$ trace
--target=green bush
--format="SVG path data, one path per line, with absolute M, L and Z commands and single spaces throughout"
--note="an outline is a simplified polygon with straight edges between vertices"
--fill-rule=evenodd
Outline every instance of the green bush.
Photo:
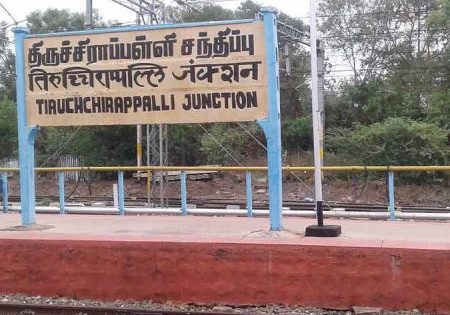
M 307 150 L 312 148 L 313 139 L 312 138 L 312 121 L 311 116 L 304 117 L 295 119 L 288 119 L 282 123 L 282 131 L 283 147 L 286 149 L 295 149 L 300 148 L 303 150 Z
M 45 162 L 45 166 L 54 166 L 57 159 L 60 155 L 69 154 L 82 158 L 84 165 L 106 166 L 127 165 L 135 165 L 136 161 L 136 126 L 123 126 L 97 126 L 42 128 L 39 132 L 36 141 L 36 156 L 38 166 Z
M 0 100 L 0 158 L 12 157 L 17 155 L 17 124 L 16 107 L 14 102 L 10 99 L 6 97 L 2 97 Z
M 433 122 L 437 124 L 441 127 L 450 130 L 450 89 L 444 90 L 436 91 L 428 97 L 429 101 L 429 105 L 427 108 L 427 121 Z
M 168 137 L 169 139 L 169 164 L 176 165 L 195 165 L 202 164 L 203 160 L 203 155 L 200 151 L 201 147 L 201 140 L 204 133 L 199 124 L 176 124 L 174 125 L 169 125 Z
M 248 132 L 252 134 L 252 137 L 242 128 L 235 124 L 217 123 L 211 125 L 208 130 L 208 133 L 204 133 L 201 140 L 201 146 L 200 150 L 203 154 L 206 160 L 203 162 L 213 164 L 220 164 L 229 163 L 237 166 L 235 159 L 244 165 L 246 164 L 245 158 L 260 156 L 264 154 L 265 152 L 261 145 L 256 142 L 255 138 L 260 142 L 265 145 L 265 140 L 263 136 L 262 131 L 255 123 L 242 124 Z
M 365 126 L 358 125 L 353 130 L 349 129 L 338 129 L 330 130 L 326 138 L 325 144 L 328 150 L 344 157 L 350 158 L 364 165 L 447 165 L 450 157 L 450 152 L 448 144 L 448 135 L 447 131 L 433 124 L 418 122 L 405 118 L 389 118 L 383 122 Z M 415 180 L 420 179 L 421 174 L 414 173 L 402 177 Z

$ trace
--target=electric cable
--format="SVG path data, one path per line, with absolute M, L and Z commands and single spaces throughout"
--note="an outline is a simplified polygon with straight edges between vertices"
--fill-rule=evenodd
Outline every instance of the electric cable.
M 242 164 L 234 157 L 232 153 L 223 146 L 206 128 L 204 128 L 202 124 L 199 124 L 200 126 L 203 130 L 216 144 L 220 146 L 223 151 L 229 156 L 240 166 L 242 166 Z
M 61 146 L 50 156 L 39 166 L 42 167 L 48 163 L 50 161 L 59 156 L 62 151 L 75 137 L 81 128 L 81 126 L 79 126 L 75 131 L 75 132 L 70 135 L 62 146 Z

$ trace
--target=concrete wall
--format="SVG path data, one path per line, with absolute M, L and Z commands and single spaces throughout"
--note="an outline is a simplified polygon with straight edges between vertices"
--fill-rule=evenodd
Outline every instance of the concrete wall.
M 149 299 L 162 302 L 169 300 L 183 302 L 234 304 L 265 304 L 270 303 L 339 308 L 348 308 L 354 305 L 365 306 L 379 306 L 389 309 L 408 309 L 417 308 L 429 312 L 450 313 L 450 250 L 391 249 L 259 244 L 177 243 L 109 241 L 7 240 L 1 239 L 0 244 L 0 294 L 19 293 L 46 296 L 60 296 L 111 300 L 118 299 Z

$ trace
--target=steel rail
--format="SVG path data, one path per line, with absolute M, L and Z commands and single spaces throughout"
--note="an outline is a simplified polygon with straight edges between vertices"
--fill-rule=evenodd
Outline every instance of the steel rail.
M 185 310 L 175 311 L 157 310 L 159 309 L 151 310 L 140 308 L 103 307 L 97 306 L 80 306 L 58 305 L 32 304 L 10 303 L 0 303 L 0 313 L 5 315 L 10 314 L 55 315 L 57 314 L 72 315 L 86 314 L 91 315 L 128 315 L 132 314 L 145 315 L 182 315 L 186 314 L 195 315 L 229 315 L 230 313 L 207 311 L 197 311 Z
M 202 207 L 208 206 L 206 208 L 219 207 L 225 208 L 230 205 L 237 205 L 245 209 L 246 203 L 246 198 L 235 198 L 231 199 L 225 198 L 189 198 L 187 203 Z M 330 208 L 342 208 L 348 211 L 376 211 L 378 210 L 387 211 L 388 204 L 384 203 L 356 203 L 332 201 L 327 202 Z M 450 212 L 450 207 L 446 206 L 431 206 L 410 205 L 409 204 L 396 206 L 397 209 L 403 212 Z M 97 202 L 113 203 L 114 199 L 112 196 L 74 196 L 67 199 L 68 203 L 85 203 L 87 204 Z M 282 206 L 291 208 L 291 210 L 312 210 L 315 206 L 314 202 L 293 200 L 285 199 Z M 133 204 L 141 205 L 147 203 L 147 197 L 125 197 L 124 200 L 128 205 Z M 37 195 L 35 200 L 40 201 L 44 200 L 59 201 L 58 196 L 54 195 Z M 268 204 L 268 199 L 263 200 L 253 200 L 255 209 L 261 208 L 267 208 Z M 168 198 L 169 206 L 181 206 L 180 197 L 174 197 Z M 20 196 L 16 195 L 9 195 L 9 202 L 16 202 L 20 201 Z M 325 206 L 325 211 L 329 208 Z
M 186 202 L 200 208 L 220 208 L 224 209 L 228 206 L 238 206 L 243 210 L 246 205 L 246 199 L 205 198 L 190 198 Z M 388 204 L 366 203 L 355 203 L 337 202 L 329 201 L 324 210 L 333 209 L 345 209 L 345 211 L 365 211 L 369 212 L 382 211 L 388 211 Z M 428 206 L 406 205 L 400 205 L 395 208 L 401 212 L 444 213 L 450 213 L 450 207 L 442 206 Z M 113 197 L 101 196 L 78 196 L 67 199 L 67 203 L 78 203 L 91 204 L 95 202 L 103 202 L 109 204 L 113 203 Z M 283 206 L 295 210 L 313 210 L 315 206 L 314 202 L 290 200 L 283 200 Z M 147 197 L 126 197 L 124 200 L 128 206 L 141 206 L 147 203 Z M 268 200 L 253 200 L 254 205 L 253 209 L 266 209 L 268 206 Z M 37 201 L 47 200 L 58 201 L 58 196 L 48 195 L 35 196 Z M 181 206 L 180 198 L 167 198 L 169 207 L 176 207 Z M 9 202 L 20 202 L 20 196 L 9 196 Z
M 359 219 L 367 219 L 388 220 L 390 217 L 390 213 L 386 211 L 346 211 L 343 209 L 333 209 L 323 212 L 324 218 Z M 188 208 L 186 210 L 186 215 L 211 216 L 247 216 L 247 209 L 228 209 L 206 208 Z M 123 210 L 124 214 L 131 215 L 182 215 L 182 211 L 180 207 L 161 208 L 135 207 L 125 207 Z M 113 207 L 71 206 L 65 206 L 65 214 L 103 215 L 116 215 L 120 214 L 119 210 Z M 427 220 L 450 221 L 450 212 L 436 213 L 400 212 L 396 212 L 396 219 L 411 220 Z M 317 213 L 313 210 L 288 210 L 283 209 L 283 215 L 287 217 L 296 217 L 315 218 Z M 60 212 L 59 207 L 53 206 L 44 207 L 38 205 L 35 209 L 36 213 L 47 214 L 56 214 Z M 253 209 L 253 217 L 267 217 L 270 211 L 266 209 Z M 20 206 L 10 206 L 9 211 L 20 211 Z

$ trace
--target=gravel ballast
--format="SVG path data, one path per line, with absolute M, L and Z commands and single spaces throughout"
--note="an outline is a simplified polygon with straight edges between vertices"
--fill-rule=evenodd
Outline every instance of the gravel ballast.
M 173 303 L 169 301 L 165 303 L 157 303 L 147 300 L 143 301 L 129 300 L 105 301 L 82 299 L 76 299 L 60 297 L 27 296 L 18 294 L 16 295 L 0 295 L 0 304 L 8 304 L 49 305 L 83 307 L 106 307 L 126 309 L 136 309 L 162 311 L 166 311 L 217 312 L 235 314 L 253 314 L 257 315 L 272 314 L 276 314 L 285 315 L 289 314 L 298 315 L 353 315 L 356 313 L 351 310 L 335 310 L 314 308 L 295 306 L 269 305 L 249 306 L 217 305 L 205 305 L 183 304 Z M 418 309 L 392 312 L 394 311 L 381 311 L 381 314 L 388 315 L 420 315 L 422 314 Z

